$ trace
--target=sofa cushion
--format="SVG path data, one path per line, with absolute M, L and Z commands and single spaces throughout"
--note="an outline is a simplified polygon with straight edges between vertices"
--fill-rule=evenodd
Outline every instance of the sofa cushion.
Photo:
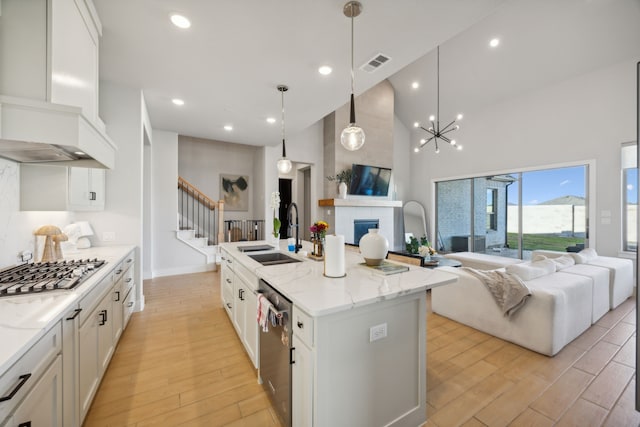
M 546 259 L 542 259 L 537 261 L 529 263 L 512 264 L 506 267 L 507 272 L 515 275 L 525 281 L 531 280 L 554 273 L 556 270 L 556 265 L 553 260 Z

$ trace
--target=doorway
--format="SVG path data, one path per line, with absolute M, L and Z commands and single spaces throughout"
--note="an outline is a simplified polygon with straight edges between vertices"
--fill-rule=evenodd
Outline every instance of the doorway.
M 287 216 L 287 212 L 290 205 L 292 201 L 292 179 L 284 178 L 279 178 L 279 182 L 280 204 L 279 211 L 278 215 L 281 222 L 280 233 L 280 239 L 286 239 L 289 228 L 289 222 Z

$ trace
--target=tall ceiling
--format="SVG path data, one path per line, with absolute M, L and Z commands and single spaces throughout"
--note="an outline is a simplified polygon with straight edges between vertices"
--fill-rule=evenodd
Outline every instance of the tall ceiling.
M 290 86 L 285 95 L 285 118 L 287 137 L 309 126 L 346 103 L 350 92 L 350 20 L 343 15 L 344 0 L 93 0 L 103 25 L 100 64 L 100 78 L 143 90 L 153 127 L 195 137 L 255 145 L 277 145 L 280 140 L 281 99 L 277 84 Z M 355 19 L 355 88 L 356 96 L 388 77 L 396 92 L 396 114 L 408 126 L 435 113 L 436 66 L 434 49 L 440 44 L 440 75 L 441 115 L 452 114 L 460 110 L 472 111 L 485 105 L 630 58 L 640 59 L 640 0 L 361 0 L 364 12 Z M 380 52 L 392 59 L 370 74 L 359 67 Z M 184 31 L 172 25 L 168 17 L 175 12 L 189 17 L 192 27 Z M 328 77 L 318 74 L 319 65 L 330 65 L 334 70 Z M 497 48 L 489 48 L 488 41 L 497 36 L 501 42 Z M 185 105 L 178 107 L 170 102 L 174 98 L 184 99 Z M 276 124 L 267 124 L 267 117 L 276 117 Z M 412 82 L 420 82 L 419 89 L 411 89 Z M 234 126 L 230 133 L 222 128 L 228 124 Z

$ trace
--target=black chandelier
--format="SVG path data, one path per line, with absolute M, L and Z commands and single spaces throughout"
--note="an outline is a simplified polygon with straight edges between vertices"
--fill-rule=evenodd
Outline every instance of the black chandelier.
M 456 148 L 458 150 L 462 150 L 462 146 L 457 144 L 458 143 L 454 140 L 445 135 L 460 128 L 455 122 L 461 120 L 463 115 L 458 113 L 457 117 L 442 128 L 440 128 L 439 101 L 439 88 L 440 84 L 439 73 L 439 45 L 437 48 L 437 107 L 436 116 L 432 115 L 428 118 L 432 126 L 426 128 L 416 123 L 416 127 L 419 127 L 428 133 L 430 137 L 421 139 L 419 144 L 413 151 L 418 152 L 430 142 L 434 140 L 435 146 L 435 152 L 439 154 L 439 149 L 438 140 L 441 140 Z

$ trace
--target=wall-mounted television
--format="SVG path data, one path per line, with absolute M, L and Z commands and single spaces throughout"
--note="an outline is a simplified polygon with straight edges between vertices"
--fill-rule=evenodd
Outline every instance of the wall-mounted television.
M 352 167 L 352 174 L 349 192 L 352 195 L 381 196 L 387 196 L 391 177 L 391 169 L 380 167 L 367 165 L 353 164 Z

